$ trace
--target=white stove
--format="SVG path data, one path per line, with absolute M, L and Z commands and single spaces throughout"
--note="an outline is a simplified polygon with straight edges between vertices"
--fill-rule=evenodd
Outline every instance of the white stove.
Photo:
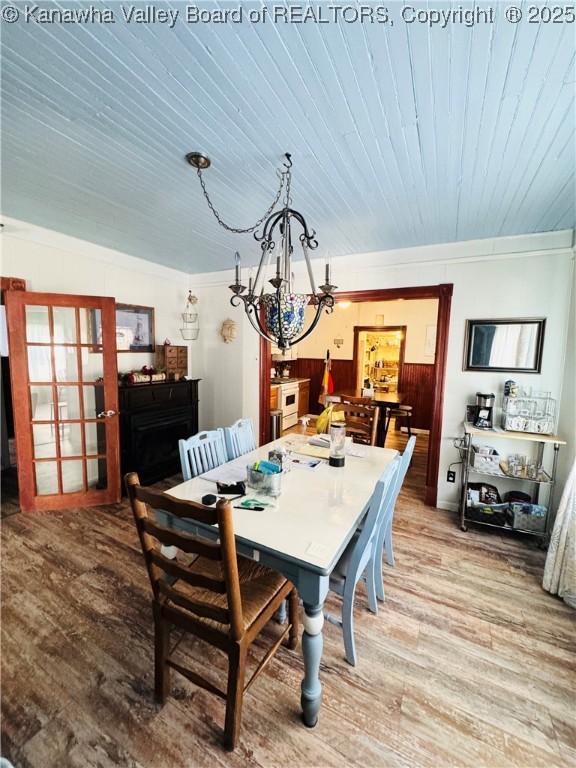
M 299 385 L 298 381 L 291 381 L 280 384 L 278 406 L 282 413 L 282 431 L 298 424 L 298 415 Z

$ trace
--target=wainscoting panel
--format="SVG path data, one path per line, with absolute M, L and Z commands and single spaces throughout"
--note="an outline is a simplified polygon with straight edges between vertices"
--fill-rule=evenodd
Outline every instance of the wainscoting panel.
M 325 365 L 323 359 L 299 358 L 290 364 L 290 375 L 295 377 L 310 378 L 310 413 L 318 413 L 322 412 L 322 406 L 317 402 L 320 394 Z M 354 389 L 356 385 L 356 380 L 353 360 L 332 360 L 331 369 L 336 391 Z
M 401 381 L 404 403 L 413 407 L 412 426 L 422 429 L 430 429 L 434 394 L 435 366 L 428 364 L 403 363 L 401 375 Z
M 413 409 L 412 423 L 414 427 L 422 429 L 430 429 L 434 389 L 434 381 L 435 369 L 434 365 L 405 363 L 402 367 L 401 379 L 404 403 L 412 405 Z M 310 405 L 309 409 L 311 413 L 320 413 L 323 407 L 318 403 L 324 371 L 324 359 L 299 358 L 290 364 L 290 376 L 310 378 Z M 336 391 L 356 389 L 356 379 L 353 360 L 332 360 L 332 373 Z

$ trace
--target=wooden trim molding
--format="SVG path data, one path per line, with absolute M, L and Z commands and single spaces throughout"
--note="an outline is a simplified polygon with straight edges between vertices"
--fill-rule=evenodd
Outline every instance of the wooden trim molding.
M 436 506 L 439 468 L 439 464 L 445 378 L 448 344 L 451 301 L 453 290 L 453 284 L 439 284 L 436 346 L 435 353 L 435 371 L 434 394 L 432 413 L 432 423 L 430 431 L 429 448 L 425 496 L 425 503 L 432 506 Z
M 380 301 L 388 301 L 400 299 L 438 299 L 437 332 L 434 369 L 434 388 L 427 469 L 425 493 L 425 504 L 436 507 L 439 468 L 440 446 L 443 410 L 443 402 L 448 343 L 450 314 L 453 284 L 448 284 L 381 289 L 373 289 L 361 291 L 339 292 L 334 295 L 337 301 L 365 302 Z M 260 444 L 267 442 L 269 438 L 269 430 L 270 410 L 269 406 L 271 357 L 270 344 L 261 338 L 260 348 Z
M 270 441 L 270 394 L 271 378 L 270 374 L 272 362 L 271 355 L 271 344 L 262 337 L 260 337 L 260 420 L 259 428 L 260 446 Z
M 440 289 L 442 285 L 431 286 L 418 286 L 402 288 L 376 289 L 371 289 L 363 291 L 339 292 L 334 294 L 337 301 L 365 302 L 378 301 L 389 301 L 401 299 L 416 299 L 439 298 Z
M 0 279 L 0 289 L 2 292 L 12 290 L 26 291 L 26 281 L 23 279 L 15 277 L 6 277 L 2 276 Z

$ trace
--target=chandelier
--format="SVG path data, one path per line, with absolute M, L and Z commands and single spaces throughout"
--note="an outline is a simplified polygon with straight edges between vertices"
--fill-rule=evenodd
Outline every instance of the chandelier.
M 230 301 L 233 306 L 244 305 L 245 312 L 253 328 L 265 339 L 274 344 L 284 352 L 307 337 L 318 324 L 323 310 L 329 313 L 333 310 L 335 285 L 331 285 L 330 266 L 327 261 L 325 268 L 325 282 L 316 289 L 309 252 L 319 247 L 314 230 L 310 230 L 303 215 L 291 207 L 291 155 L 286 152 L 282 170 L 278 170 L 280 181 L 279 188 L 274 200 L 266 212 L 253 226 L 246 228 L 232 227 L 224 222 L 209 197 L 201 172 L 211 165 L 209 158 L 200 153 L 189 153 L 185 158 L 196 170 L 206 202 L 220 225 L 228 231 L 235 233 L 254 233 L 255 240 L 260 243 L 261 254 L 255 278 L 250 277 L 246 286 L 241 283 L 240 254 L 235 252 L 235 282 L 229 287 L 233 294 Z M 304 255 L 310 287 L 310 293 L 296 293 L 294 289 L 294 275 L 292 269 L 292 259 L 296 240 L 300 245 Z M 306 306 L 314 307 L 314 316 L 308 328 L 304 331 Z M 273 276 L 267 281 L 274 290 L 266 289 L 266 276 L 272 266 Z M 282 209 L 275 210 L 283 191 L 284 196 Z M 292 226 L 300 230 L 293 239 Z M 273 262 L 275 256 L 275 273 Z

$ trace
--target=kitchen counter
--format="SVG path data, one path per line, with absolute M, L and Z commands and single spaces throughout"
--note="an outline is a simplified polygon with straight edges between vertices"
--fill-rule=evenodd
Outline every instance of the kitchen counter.
M 277 378 L 271 379 L 271 385 L 274 386 L 289 383 L 297 383 L 309 381 L 311 380 L 308 378 L 293 378 L 287 377 L 289 378 Z

